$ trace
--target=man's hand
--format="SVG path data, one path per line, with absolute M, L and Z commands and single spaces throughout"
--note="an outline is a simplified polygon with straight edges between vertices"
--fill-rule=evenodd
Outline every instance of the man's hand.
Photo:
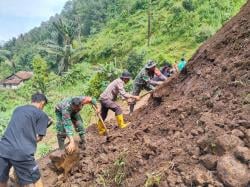
M 70 142 L 69 144 L 66 148 L 67 153 L 71 154 L 72 153 L 74 152 L 76 148 L 74 140 L 72 136 L 70 138 L 69 136 Z
M 140 100 L 140 96 L 133 96 L 134 99 L 138 101 Z
M 43 136 L 39 135 L 37 135 L 37 137 L 36 142 L 40 142 L 43 138 Z
M 100 113 L 100 108 L 96 107 L 96 113 L 100 114 L 98 113 Z
M 160 85 L 164 83 L 164 81 L 158 81 L 157 80 L 156 85 Z

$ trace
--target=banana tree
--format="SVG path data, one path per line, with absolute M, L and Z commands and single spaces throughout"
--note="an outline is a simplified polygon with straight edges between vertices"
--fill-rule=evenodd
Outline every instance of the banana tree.
M 76 25 L 73 21 L 67 20 L 58 19 L 57 21 L 53 23 L 53 24 L 56 29 L 56 35 L 54 32 L 52 35 L 54 34 L 54 39 L 52 40 L 48 40 L 42 43 L 40 47 L 41 50 L 45 50 L 47 52 L 52 55 L 56 55 L 57 57 L 58 69 L 58 73 L 60 76 L 63 72 L 67 72 L 70 65 L 74 63 L 76 61 L 77 55 L 74 55 L 78 50 L 72 48 L 74 39 L 77 33 Z M 80 46 L 79 50 L 83 50 Z

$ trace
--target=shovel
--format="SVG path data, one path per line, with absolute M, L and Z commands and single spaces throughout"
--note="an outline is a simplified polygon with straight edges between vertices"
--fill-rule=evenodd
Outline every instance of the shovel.
M 129 98 L 128 101 L 128 105 L 135 104 L 136 102 L 137 101 L 133 98 Z M 153 93 L 154 90 L 150 90 L 152 91 L 149 91 L 141 95 L 140 98 L 141 99 L 147 95 L 151 93 Z
M 92 106 L 95 111 L 98 118 L 101 122 L 103 126 L 105 129 L 106 142 L 110 142 L 111 135 L 110 137 L 108 131 L 108 130 L 100 114 L 100 113 L 97 112 L 97 108 L 93 105 Z
M 149 91 L 141 95 L 140 98 L 142 98 L 147 95 L 151 93 L 153 93 L 154 90 L 150 90 L 152 91 Z

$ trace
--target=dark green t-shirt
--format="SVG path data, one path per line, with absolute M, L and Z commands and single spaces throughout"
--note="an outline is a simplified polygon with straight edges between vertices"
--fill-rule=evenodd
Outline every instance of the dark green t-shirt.
M 44 136 L 46 133 L 48 122 L 48 116 L 41 110 L 32 105 L 21 106 L 16 108 L 13 113 L 12 117 L 6 130 L 0 142 L 0 156 L 5 158 L 9 158 L 13 160 L 20 161 L 28 160 L 33 158 L 36 150 L 37 144 L 36 140 L 38 135 Z

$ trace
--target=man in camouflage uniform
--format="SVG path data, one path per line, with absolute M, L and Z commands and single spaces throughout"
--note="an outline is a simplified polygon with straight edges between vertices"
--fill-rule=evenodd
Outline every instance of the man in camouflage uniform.
M 163 82 L 162 81 L 166 80 L 166 77 L 162 74 L 158 68 L 156 68 L 156 64 L 153 60 L 149 60 L 147 64 L 144 66 L 136 77 L 134 81 L 133 88 L 133 93 L 131 94 L 138 96 L 143 89 L 150 91 L 155 89 L 155 86 L 159 85 Z M 136 103 L 135 100 L 134 101 L 130 103 L 130 114 L 132 114 L 134 107 Z M 157 77 L 158 80 L 157 81 L 152 78 Z
M 64 142 L 66 137 L 68 137 L 69 141 L 69 145 L 66 149 L 70 152 L 73 152 L 75 149 L 75 144 L 73 138 L 73 126 L 75 129 L 77 131 L 80 137 L 80 145 L 81 143 L 83 148 L 85 143 L 84 137 L 85 133 L 85 131 L 83 125 L 83 121 L 79 113 L 85 104 L 92 104 L 96 106 L 96 100 L 91 98 L 92 97 L 84 96 L 77 96 L 75 97 L 70 97 L 63 100 L 59 103 L 56 106 L 55 110 L 57 121 L 56 125 L 58 144 L 60 149 L 64 149 Z

